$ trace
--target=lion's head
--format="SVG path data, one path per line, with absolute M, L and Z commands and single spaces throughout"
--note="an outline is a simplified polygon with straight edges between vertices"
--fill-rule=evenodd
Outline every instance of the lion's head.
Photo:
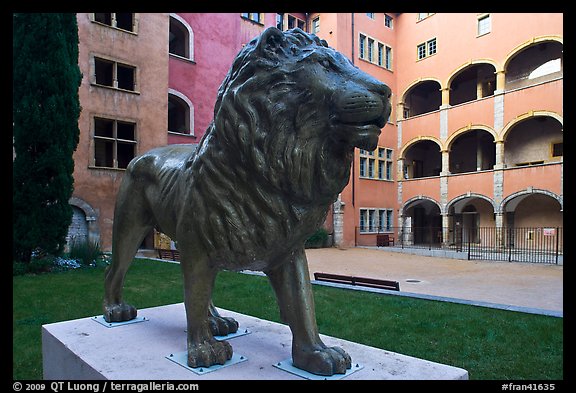
M 358 69 L 342 54 L 327 46 L 326 42 L 299 29 L 283 32 L 272 26 L 244 47 L 237 56 L 219 90 L 214 112 L 214 124 L 208 131 L 206 139 L 222 148 L 279 190 L 300 202 L 331 202 L 348 182 L 353 149 L 375 150 L 380 133 L 390 114 L 390 89 L 384 84 Z

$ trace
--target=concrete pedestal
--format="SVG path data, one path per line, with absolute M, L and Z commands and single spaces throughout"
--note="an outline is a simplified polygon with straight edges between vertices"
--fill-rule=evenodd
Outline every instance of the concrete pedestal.
M 210 372 L 197 373 L 171 359 L 169 355 L 176 355 L 186 351 L 186 317 L 183 303 L 139 310 L 138 316 L 144 318 L 141 322 L 111 327 L 105 326 L 92 317 L 44 325 L 42 331 L 43 369 L 45 379 L 60 380 L 88 379 L 93 380 L 205 380 L 209 379 L 226 380 L 272 380 L 313 378 L 311 374 L 297 375 L 280 367 L 290 363 L 292 335 L 289 328 L 284 325 L 225 310 L 219 310 L 223 315 L 235 318 L 240 324 L 239 332 L 249 332 L 228 340 L 241 361 Z M 352 372 L 345 376 L 344 380 L 423 380 L 436 379 L 443 380 L 468 379 L 468 372 L 463 369 L 428 361 L 327 336 L 321 337 L 328 346 L 342 346 L 352 357 Z

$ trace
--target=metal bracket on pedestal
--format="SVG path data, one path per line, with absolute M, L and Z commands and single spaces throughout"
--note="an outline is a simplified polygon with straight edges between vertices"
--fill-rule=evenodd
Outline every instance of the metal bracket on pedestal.
M 103 316 L 95 316 L 91 318 L 91 319 L 97 322 L 106 327 L 110 328 L 117 327 L 140 322 L 148 321 L 150 320 L 145 317 L 137 317 L 133 319 L 127 321 L 117 322 L 107 322 L 104 318 Z
M 284 371 L 294 374 L 306 379 L 313 380 L 337 380 L 345 378 L 351 374 L 364 368 L 364 366 L 359 364 L 353 364 L 351 368 L 346 370 L 346 374 L 335 374 L 330 376 L 326 376 L 314 374 L 301 369 L 294 366 L 291 358 L 282 361 L 272 365 Z
M 231 359 L 227 361 L 222 365 L 215 365 L 208 367 L 201 367 L 193 368 L 188 366 L 187 361 L 188 354 L 186 350 L 182 352 L 176 353 L 166 356 L 166 358 L 195 373 L 201 375 L 211 372 L 216 371 L 229 366 L 248 360 L 247 358 L 241 355 L 234 353 Z

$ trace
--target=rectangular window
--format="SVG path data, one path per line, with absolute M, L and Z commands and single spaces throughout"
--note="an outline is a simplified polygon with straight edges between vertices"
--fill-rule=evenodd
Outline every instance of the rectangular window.
M 392 66 L 392 48 L 383 43 L 365 35 L 360 33 L 359 36 L 359 58 L 366 60 L 372 63 L 385 68 L 391 70 Z
M 433 39 L 428 41 L 427 44 L 428 53 L 426 54 L 429 56 L 435 54 L 437 51 L 436 39 L 435 38 Z
M 136 31 L 135 30 L 135 13 L 93 13 L 93 21 L 104 24 L 108 26 L 132 32 Z
M 559 157 L 563 156 L 563 142 L 558 142 L 560 143 L 553 143 L 552 146 L 552 157 Z
M 385 231 L 389 232 L 392 231 L 393 227 L 393 210 L 391 209 L 387 209 L 386 212 L 386 220 Z
M 297 18 L 292 15 L 288 15 L 288 29 L 292 29 L 297 27 L 303 30 L 304 30 L 305 24 L 305 22 L 304 21 Z
M 386 47 L 385 66 L 386 69 L 391 70 L 392 70 L 392 48 L 388 47 Z
M 125 169 L 136 154 L 136 123 L 96 117 L 94 119 L 94 166 L 106 168 L 121 168 Z
M 426 57 L 426 44 L 419 44 L 417 47 L 417 56 L 418 60 L 422 59 Z
M 366 13 L 367 17 L 371 19 L 375 19 L 375 13 Z
M 360 177 L 365 177 L 366 175 L 366 163 L 367 159 L 363 157 L 361 157 L 360 160 Z
M 393 28 L 393 18 L 390 16 L 386 14 L 385 13 L 385 17 L 384 22 L 385 26 L 391 29 Z
M 313 19 L 312 24 L 312 33 L 317 34 L 320 30 L 320 17 L 317 17 Z
M 377 227 L 377 220 L 376 222 L 377 216 L 377 211 L 374 209 L 369 209 L 368 212 L 368 231 L 371 232 L 375 232 Z
M 386 208 L 359 208 L 359 228 L 361 233 L 372 233 L 391 232 L 393 229 L 393 210 Z
M 246 19 L 250 20 L 254 22 L 262 24 L 263 22 L 263 17 L 261 13 L 241 13 L 241 16 Z
M 392 149 L 382 147 L 378 147 L 376 151 L 368 151 L 360 149 L 360 177 L 362 178 L 384 180 L 392 180 L 392 168 L 393 163 L 392 158 Z
M 284 14 L 282 13 L 277 13 L 276 16 L 276 26 L 279 30 L 283 31 L 284 29 Z
M 367 210 L 365 209 L 360 209 L 360 224 L 359 222 L 360 228 L 360 232 L 366 232 L 367 230 Z
M 94 57 L 94 83 L 98 85 L 122 89 L 132 91 L 136 91 L 136 68 L 132 66 L 105 59 Z
M 417 13 L 417 21 L 421 21 L 421 20 L 425 19 L 430 16 L 434 14 L 432 13 Z
M 374 41 L 373 39 L 368 39 L 368 61 L 372 62 L 373 60 Z
M 431 39 L 426 42 L 418 45 L 417 46 L 417 59 L 420 60 L 437 53 L 437 45 L 436 38 Z
M 375 177 L 375 173 L 374 169 L 375 161 L 374 159 L 368 159 L 368 176 L 369 178 L 373 178 Z
M 478 17 L 478 23 L 477 27 L 478 35 L 479 36 L 490 33 L 491 31 L 491 19 L 490 14 L 486 14 L 488 15 L 483 15 Z

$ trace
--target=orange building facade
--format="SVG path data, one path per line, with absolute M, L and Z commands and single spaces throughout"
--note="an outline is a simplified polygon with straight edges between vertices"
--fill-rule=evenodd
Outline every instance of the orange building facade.
M 377 234 L 387 234 L 396 241 L 453 243 L 457 227 L 472 229 L 466 233 L 481 240 L 474 228 L 533 227 L 562 228 L 563 186 L 563 64 L 563 14 L 443 13 L 430 14 L 402 13 L 182 14 L 78 14 L 80 41 L 80 63 L 84 78 L 79 92 L 83 110 L 80 121 L 81 137 L 76 156 L 74 204 L 78 226 L 85 222 L 89 239 L 98 240 L 106 251 L 110 249 L 115 195 L 126 160 L 155 146 L 171 143 L 198 143 L 210 121 L 217 90 L 236 53 L 247 42 L 271 25 L 285 30 L 296 26 L 315 34 L 349 58 L 356 66 L 392 87 L 392 114 L 380 137 L 377 149 L 372 152 L 356 150 L 350 182 L 336 201 L 325 225 L 337 246 L 376 245 Z M 153 248 L 149 238 L 142 247 Z M 410 232 L 410 239 L 398 238 Z

